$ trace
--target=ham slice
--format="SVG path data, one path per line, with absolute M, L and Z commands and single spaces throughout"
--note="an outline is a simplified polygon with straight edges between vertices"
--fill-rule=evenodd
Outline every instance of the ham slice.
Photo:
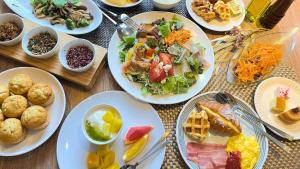
M 226 146 L 227 145 L 216 144 L 198 143 L 192 142 L 188 142 L 186 147 L 188 159 L 198 164 L 199 168 L 204 169 L 225 169 L 227 157 L 227 154 L 225 150 Z

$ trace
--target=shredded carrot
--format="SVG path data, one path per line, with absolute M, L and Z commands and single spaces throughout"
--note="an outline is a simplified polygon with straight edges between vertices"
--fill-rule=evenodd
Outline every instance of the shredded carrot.
M 254 43 L 256 44 L 251 45 L 245 53 L 240 58 L 236 60 L 234 73 L 238 81 L 243 82 L 251 82 L 255 81 L 264 76 L 272 72 L 275 67 L 280 63 L 283 56 L 282 50 L 282 46 L 280 45 L 266 44 L 258 43 Z
M 191 37 L 191 32 L 188 30 L 181 29 L 181 30 L 176 31 L 172 31 L 165 39 L 166 44 L 169 45 L 170 45 L 176 42 L 180 44 L 181 45 L 182 45 L 189 41 Z

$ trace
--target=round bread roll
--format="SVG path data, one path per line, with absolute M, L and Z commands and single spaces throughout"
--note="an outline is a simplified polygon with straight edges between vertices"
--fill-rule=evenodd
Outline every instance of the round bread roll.
M 9 97 L 9 90 L 7 86 L 3 85 L 0 84 L 0 106 L 6 98 Z
M 20 95 L 12 95 L 14 96 L 9 96 L 9 97 L 5 99 L 2 105 L 2 111 L 4 115 L 5 116 L 11 118 L 15 118 L 20 117 L 27 107 L 27 102 L 26 98 Z
M 23 113 L 21 117 L 21 122 L 24 127 L 37 130 L 40 129 L 42 129 L 48 126 L 48 113 L 45 108 L 35 105 L 37 106 L 32 106 L 26 109 Z
M 23 128 L 19 119 L 13 118 L 9 118 L 4 121 L 0 123 L 0 141 L 1 141 L 6 144 L 15 144 L 20 142 L 24 140 L 26 136 L 26 132 L 25 128 Z
M 28 75 L 22 74 L 16 74 L 9 82 L 8 87 L 9 89 L 13 94 L 20 95 L 26 94 L 30 88 L 31 88 L 33 84 L 32 80 Z
M 0 122 L 4 121 L 5 118 L 3 114 L 1 108 L 0 110 Z
M 50 86 L 44 83 L 38 83 L 34 85 L 29 89 L 27 97 L 28 97 L 28 101 L 32 103 L 33 105 L 37 105 L 46 106 L 50 104 L 54 101 L 54 95 L 52 90 Z

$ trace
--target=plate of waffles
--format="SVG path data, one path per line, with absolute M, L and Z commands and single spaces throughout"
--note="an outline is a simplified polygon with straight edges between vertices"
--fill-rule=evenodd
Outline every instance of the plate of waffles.
M 264 126 L 256 123 L 251 120 L 251 117 L 239 116 L 240 113 L 236 113 L 237 110 L 230 105 L 220 101 L 218 92 L 209 92 L 198 95 L 185 104 L 178 117 L 176 128 L 176 138 L 179 149 L 182 156 L 187 165 L 192 169 L 227 168 L 232 168 L 237 165 L 241 168 L 249 168 L 258 169 L 262 168 L 267 157 L 268 151 L 268 139 L 259 131 L 265 131 Z M 238 103 L 247 107 L 248 111 L 256 115 L 253 109 L 249 105 L 239 98 L 235 97 Z
M 243 0 L 186 0 L 186 5 L 188 12 L 190 15 L 197 23 L 206 28 L 215 31 L 220 31 L 218 32 L 228 31 L 235 27 L 240 25 L 243 21 L 245 17 L 245 9 Z

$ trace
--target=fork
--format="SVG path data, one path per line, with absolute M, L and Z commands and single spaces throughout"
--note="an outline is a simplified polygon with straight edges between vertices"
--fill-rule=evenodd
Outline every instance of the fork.
M 255 127 L 253 128 L 258 129 L 255 131 L 257 131 L 272 141 L 281 148 L 287 152 L 290 152 L 292 149 L 272 136 L 265 131 L 260 129 L 261 128 Z M 251 117 L 251 121 L 248 120 L 250 119 L 245 119 L 245 116 L 240 116 L 241 114 L 240 113 L 236 113 L 238 111 L 234 111 L 235 113 L 235 114 L 239 116 L 249 123 L 254 124 L 252 125 L 258 126 L 258 124 L 254 122 L 252 118 Z M 226 101 L 224 97 L 220 97 L 218 98 L 221 99 L 216 101 L 219 102 L 222 104 L 227 103 L 231 105 L 233 104 L 227 100 Z M 210 96 L 206 95 L 202 98 L 205 100 L 209 100 L 207 101 L 214 100 L 215 102 L 216 98 L 215 100 Z
M 273 126 L 257 117 L 250 113 L 249 112 L 247 107 L 244 107 L 246 106 L 242 104 L 238 104 L 236 100 L 230 93 L 226 92 L 222 93 L 220 91 L 217 95 L 222 97 L 223 94 L 223 99 L 229 101 L 227 102 L 231 102 L 232 105 L 236 107 L 235 108 L 243 112 L 245 114 L 240 114 L 242 115 L 246 114 L 256 121 L 263 124 L 272 129 L 289 140 L 289 141 L 293 141 L 294 139 L 294 137 L 283 131 Z M 241 113 L 240 111 L 239 113 Z
M 158 151 L 160 150 L 170 143 L 171 142 L 165 139 L 169 136 L 170 132 L 168 131 L 166 131 L 160 139 L 155 143 L 154 144 L 150 149 L 139 161 L 132 165 L 128 164 L 123 165 L 120 169 L 136 169 L 137 167 L 138 166 L 147 159 Z
M 135 31 L 137 31 L 139 29 L 139 25 L 126 14 L 123 13 L 119 15 L 104 8 L 97 3 L 97 5 L 99 8 L 107 13 L 108 13 L 112 16 L 116 18 L 120 21 L 124 23 L 130 27 Z
M 251 122 L 253 125 L 258 126 L 257 122 L 261 122 L 257 120 L 256 120 L 252 114 L 250 115 L 251 114 L 247 111 L 248 110 L 244 108 L 243 109 L 241 104 L 237 103 L 236 99 L 230 94 L 226 92 L 222 93 L 220 92 L 215 95 L 219 98 L 216 98 L 217 101 L 224 104 L 225 103 L 227 103 L 233 106 L 233 110 L 239 110 L 243 112 L 247 112 L 246 114 L 250 117 L 250 121 L 248 120 L 249 118 L 248 118 L 239 112 L 237 111 L 233 111 L 242 118 L 246 120 L 246 121 L 250 123 Z M 272 136 L 265 131 L 263 130 L 256 130 L 258 131 L 262 134 L 268 138 L 281 148 L 287 152 L 290 152 L 292 149 L 285 144 L 281 142 L 277 139 Z

